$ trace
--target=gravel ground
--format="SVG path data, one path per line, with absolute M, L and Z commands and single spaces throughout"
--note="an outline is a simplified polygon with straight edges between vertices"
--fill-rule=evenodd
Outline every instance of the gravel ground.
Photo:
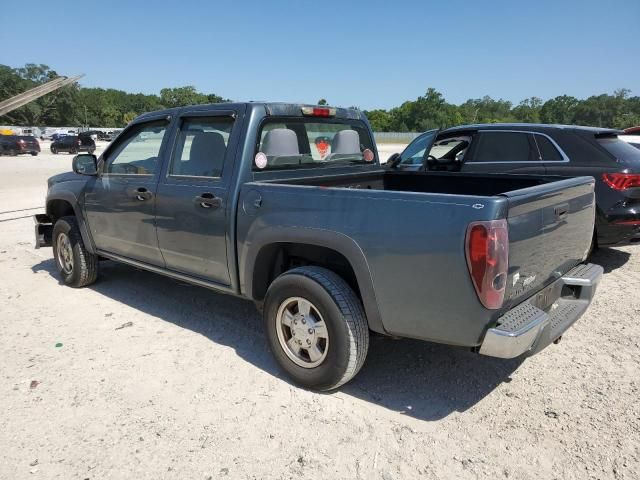
M 255 479 L 321 478 L 336 479 L 482 478 L 537 479 L 640 479 L 640 326 L 640 253 L 634 248 L 603 249 L 594 257 L 607 271 L 591 309 L 558 344 L 527 360 L 504 361 L 481 357 L 464 350 L 406 340 L 373 339 L 366 365 L 355 380 L 332 394 L 318 394 L 293 387 L 279 371 L 268 352 L 259 319 L 251 303 L 105 261 L 98 284 L 76 291 L 58 283 L 50 249 L 33 250 L 33 214 L 43 205 L 46 177 L 69 168 L 72 156 L 43 154 L 37 157 L 0 158 L 0 348 L 2 352 L 0 392 L 0 479 L 97 479 L 204 479 L 213 478 Z

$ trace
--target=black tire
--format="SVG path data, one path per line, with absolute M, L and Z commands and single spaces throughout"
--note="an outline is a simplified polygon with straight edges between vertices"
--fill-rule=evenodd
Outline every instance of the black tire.
M 31 152 L 32 157 L 33 156 L 37 156 L 38 154 L 38 152 Z
M 65 284 L 75 288 L 83 287 L 94 283 L 97 278 L 98 272 L 98 256 L 87 251 L 82 239 L 76 218 L 72 216 L 67 216 L 58 219 L 54 226 L 52 236 L 52 242 L 54 258 L 57 269 Z M 72 264 L 71 270 L 65 270 L 64 266 L 65 260 L 61 257 L 61 253 L 58 247 L 60 241 L 65 239 L 60 235 L 65 235 L 69 242 L 70 246 L 70 250 L 69 259 Z
M 263 319 L 269 345 L 279 365 L 295 382 L 304 387 L 320 390 L 331 390 L 343 385 L 356 375 L 364 363 L 369 345 L 369 330 L 362 304 L 350 286 L 339 276 L 333 272 L 322 267 L 306 266 L 287 271 L 274 280 L 267 292 L 264 303 Z M 298 297 L 311 303 L 323 319 L 327 333 L 326 355 L 318 366 L 306 368 L 298 365 L 290 358 L 278 337 L 278 331 L 281 327 L 278 318 L 278 310 L 288 301 Z
M 51 149 L 52 154 L 58 154 L 58 152 L 57 148 L 52 146 Z

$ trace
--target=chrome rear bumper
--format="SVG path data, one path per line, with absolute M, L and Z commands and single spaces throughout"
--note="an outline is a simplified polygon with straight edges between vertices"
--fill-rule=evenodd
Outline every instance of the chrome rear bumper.
M 533 355 L 561 337 L 564 332 L 586 311 L 594 295 L 603 273 L 602 267 L 594 264 L 581 264 L 557 280 L 538 294 L 510 310 L 498 319 L 496 326 L 488 330 L 480 347 L 479 354 L 503 358 L 513 358 L 526 353 Z M 544 310 L 540 308 L 537 299 L 552 294 L 553 302 Z

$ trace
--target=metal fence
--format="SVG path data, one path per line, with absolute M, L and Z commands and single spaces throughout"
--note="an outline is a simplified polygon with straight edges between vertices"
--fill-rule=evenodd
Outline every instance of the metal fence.
M 422 133 L 418 132 L 374 132 L 374 136 L 377 143 L 389 143 L 408 144 L 414 139 Z

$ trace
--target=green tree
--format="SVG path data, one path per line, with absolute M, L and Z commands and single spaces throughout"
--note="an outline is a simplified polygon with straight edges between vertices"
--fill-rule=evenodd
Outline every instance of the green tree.
M 540 110 L 540 120 L 544 123 L 570 124 L 574 123 L 575 113 L 576 106 L 579 104 L 579 100 L 574 97 L 566 95 L 561 95 L 546 101 L 542 106 Z
M 318 100 L 317 105 L 327 105 L 327 100 L 323 98 L 322 98 Z
M 373 130 L 379 132 L 390 131 L 392 123 L 391 115 L 385 110 L 377 109 L 379 110 L 366 111 L 364 112 L 368 119 L 370 123 Z
M 512 111 L 513 116 L 515 117 L 516 121 L 526 123 L 540 123 L 540 111 L 544 101 L 537 97 L 531 97 L 520 102 Z
M 479 99 L 471 99 L 460 105 L 460 112 L 464 123 L 493 123 L 514 121 L 515 119 L 512 113 L 512 103 L 502 99 L 495 100 L 488 96 L 485 96 Z
M 206 95 L 197 92 L 194 86 L 183 86 L 185 87 L 169 88 L 163 88 L 160 92 L 160 102 L 169 108 L 174 107 L 179 107 L 191 105 L 208 103 L 208 99 Z
M 225 99 L 222 97 L 218 95 L 214 94 L 210 94 L 206 95 L 207 100 L 206 103 L 218 103 L 227 102 L 230 100 Z

